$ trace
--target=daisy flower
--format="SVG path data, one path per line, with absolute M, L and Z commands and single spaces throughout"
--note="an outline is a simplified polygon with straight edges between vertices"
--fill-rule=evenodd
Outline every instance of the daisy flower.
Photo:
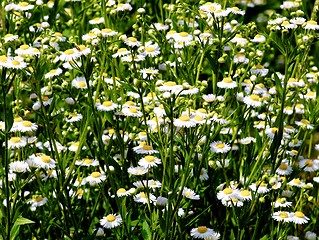
M 291 218 L 291 222 L 295 223 L 296 224 L 304 224 L 309 222 L 307 221 L 311 220 L 306 216 L 305 215 L 305 214 L 299 211 L 297 211 L 293 213 Z
M 296 179 L 293 179 L 287 183 L 289 186 L 293 186 L 301 188 L 305 186 L 306 184 L 298 178 L 294 178 Z
M 201 181 L 205 181 L 209 179 L 208 172 L 206 168 L 202 168 L 200 172 L 199 178 Z
M 300 167 L 303 171 L 310 172 L 316 172 L 319 168 L 319 160 L 317 159 L 303 159 L 301 161 L 300 159 L 299 165 L 299 169 Z
M 25 137 L 11 137 L 8 142 L 8 146 L 9 150 L 10 148 L 12 149 L 24 147 L 27 145 L 27 138 Z
M 226 153 L 230 151 L 231 147 L 230 148 L 229 144 L 221 142 L 222 141 L 216 141 L 218 142 L 214 142 L 210 144 L 210 148 L 212 152 L 217 153 Z
M 280 198 L 279 198 L 274 202 L 271 204 L 275 207 L 274 208 L 286 207 L 290 207 L 292 206 L 292 202 L 286 201 L 288 200 L 284 197 Z
M 308 22 L 307 20 L 305 27 L 304 25 L 304 29 L 311 30 L 319 30 L 319 26 L 317 22 L 313 20 L 309 20 Z
M 124 43 L 128 46 L 133 47 L 137 47 L 141 46 L 141 42 L 139 41 L 134 37 L 129 37 L 124 39 Z
M 181 85 L 177 85 L 175 82 L 171 81 L 167 81 L 169 82 L 164 82 L 162 85 L 157 87 L 157 89 L 161 92 L 167 92 L 178 93 L 182 91 L 183 90 L 183 86 Z
M 130 51 L 125 48 L 119 48 L 116 53 L 111 56 L 114 58 L 121 57 L 125 56 L 130 55 Z
M 27 162 L 29 165 L 30 166 L 37 168 L 39 168 L 46 169 L 46 170 L 55 168 L 56 165 L 54 160 L 49 156 L 45 155 L 47 154 L 39 153 L 35 153 L 37 154 L 33 154 L 28 157 Z
M 89 24 L 93 24 L 91 25 L 95 24 L 99 24 L 104 23 L 104 18 L 102 17 L 96 17 L 96 18 L 89 20 Z
M 145 79 L 150 79 L 150 80 L 154 79 L 154 76 L 158 74 L 159 70 L 158 69 L 150 68 L 143 68 L 145 69 L 141 69 L 140 72 L 142 74 L 142 78 Z
M 251 94 L 250 96 L 245 96 L 243 100 L 246 105 L 250 107 L 256 108 L 262 106 L 262 102 L 259 96 L 255 94 Z
M 249 188 L 255 193 L 261 194 L 269 192 L 272 189 L 268 188 L 268 187 L 267 183 L 263 182 L 259 183 L 253 183 L 249 185 Z
M 100 223 L 103 228 L 111 229 L 120 226 L 122 223 L 122 219 L 121 215 L 117 214 L 110 214 L 100 219 Z
M 156 197 L 152 194 L 151 193 L 147 194 L 145 192 L 141 192 L 137 194 L 133 197 L 133 198 L 135 202 L 142 203 L 144 204 L 156 202 Z
M 69 151 L 76 152 L 78 149 L 80 142 L 72 142 L 70 146 L 68 148 Z M 82 146 L 82 150 L 84 150 L 87 148 L 84 146 Z
M 6 65 L 7 68 L 16 69 L 23 69 L 27 67 L 27 63 L 24 62 L 22 58 L 18 57 L 15 57 L 15 58 L 11 60 L 9 58 L 9 60 Z
M 276 170 L 276 172 L 275 173 L 279 175 L 289 175 L 291 174 L 293 170 L 291 166 L 287 161 L 283 160 L 282 162 Z
M 111 111 L 115 110 L 118 106 L 118 104 L 116 104 L 111 101 L 106 100 L 106 102 L 105 100 L 102 104 L 98 103 L 96 104 L 98 112 L 99 111 Z
M 151 57 L 155 57 L 159 55 L 160 55 L 160 46 L 159 48 L 158 44 L 147 43 L 145 46 L 146 47 L 141 47 L 139 50 L 139 52 L 145 56 Z
M 138 154 L 154 154 L 158 153 L 158 151 L 153 149 L 153 147 L 149 145 L 144 144 L 133 148 L 133 151 Z
M 217 83 L 217 86 L 220 88 L 228 89 L 232 89 L 237 87 L 237 83 L 230 78 L 231 77 L 227 77 L 225 78 L 221 81 Z
M 229 199 L 222 199 L 221 201 L 224 206 L 229 207 L 242 207 L 243 205 L 243 201 L 239 198 L 237 197 L 233 197 Z
M 123 197 L 131 195 L 131 193 L 124 188 L 119 188 L 116 193 L 117 196 L 119 197 Z
M 137 167 L 129 167 L 127 170 L 128 173 L 134 175 L 143 175 L 147 173 L 148 172 L 148 168 L 144 168 L 144 167 L 139 166 Z
M 140 166 L 146 168 L 157 167 L 158 164 L 161 164 L 161 159 L 158 158 L 151 155 L 146 155 L 146 156 L 140 159 L 138 163 Z
M 92 172 L 91 175 L 90 175 L 84 179 L 82 183 L 83 185 L 87 183 L 88 183 L 92 186 L 94 186 L 100 183 L 101 183 L 106 180 L 106 176 L 104 172 L 100 172 L 94 171 L 96 172 Z
M 75 48 L 71 49 L 68 49 L 63 52 L 62 53 L 59 58 L 62 61 L 66 62 L 73 61 L 79 58 L 80 56 L 81 58 L 81 53 Z
M 196 122 L 192 120 L 189 116 L 184 115 L 182 116 L 177 119 L 175 119 L 173 123 L 175 127 L 184 127 L 188 128 L 197 126 L 196 125 Z
M 189 199 L 194 200 L 199 200 L 200 198 L 200 196 L 198 195 L 192 190 L 188 188 L 184 187 L 182 193 L 183 196 Z
M 85 167 L 94 166 L 99 166 L 99 162 L 96 160 L 94 159 L 84 158 L 81 160 L 77 160 L 75 163 L 75 165 L 82 166 L 87 166 Z
M 119 12 L 122 11 L 131 11 L 133 9 L 131 5 L 128 3 L 121 3 L 117 4 L 117 5 L 115 9 L 115 11 Z
M 193 228 L 190 233 L 191 236 L 197 239 L 218 239 L 220 238 L 220 234 L 216 232 L 212 229 L 205 226 L 200 226 L 196 228 Z
M 121 110 L 121 114 L 122 114 L 127 117 L 142 117 L 143 115 L 143 113 L 135 107 L 125 107 Z
M 275 212 L 272 214 L 272 218 L 277 221 L 290 222 L 292 221 L 291 214 L 289 212 L 283 211 L 277 211 L 279 212 Z
M 19 36 L 17 35 L 10 34 L 6 34 L 4 37 L 5 42 L 10 42 L 15 40 L 18 39 Z
M 76 77 L 76 78 L 72 80 L 72 86 L 73 86 L 78 89 L 82 89 L 81 90 L 87 89 L 88 85 L 87 87 L 87 83 L 85 77 Z M 89 81 L 89 85 L 92 85 L 92 83 L 93 82 Z
M 38 195 L 34 196 L 33 196 L 31 200 L 27 201 L 29 202 L 27 203 L 32 205 L 30 207 L 31 211 L 35 211 L 37 207 L 42 206 L 45 204 L 47 204 L 45 203 L 49 200 L 45 197 L 44 199 L 42 196 Z
M 239 190 L 235 188 L 235 189 L 228 187 L 224 189 L 219 191 L 217 194 L 217 199 L 223 201 L 228 201 L 232 199 L 233 198 L 239 198 Z
M 13 161 L 15 162 L 11 162 L 9 165 L 10 172 L 17 173 L 21 173 L 30 172 L 30 169 L 28 163 L 25 161 Z
M 101 32 L 102 37 L 105 37 L 114 36 L 118 34 L 119 33 L 111 29 L 107 28 L 104 29 L 102 29 Z
M 82 114 L 78 113 L 72 113 L 65 119 L 67 123 L 68 122 L 76 122 L 80 121 L 83 117 Z
M 57 69 L 53 69 L 49 71 L 49 72 L 45 74 L 45 78 L 48 79 L 50 79 L 56 76 L 57 76 L 61 75 L 63 71 L 61 70 L 63 69 L 58 68 Z

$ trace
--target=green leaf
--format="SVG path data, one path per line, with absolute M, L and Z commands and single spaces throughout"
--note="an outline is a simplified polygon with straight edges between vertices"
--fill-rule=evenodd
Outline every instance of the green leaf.
M 18 235 L 20 230 L 20 226 L 23 225 L 35 223 L 34 221 L 28 219 L 23 217 L 20 215 L 16 220 L 14 224 L 11 229 L 10 234 L 10 239 L 12 240 L 16 239 L 16 238 Z
M 142 233 L 143 239 L 147 240 L 151 240 L 151 233 L 149 225 L 145 219 L 142 226 Z
M 14 224 L 20 225 L 31 224 L 36 222 L 33 221 L 28 219 L 21 216 L 19 216 L 17 220 L 16 220 Z
M 9 132 L 13 125 L 13 114 L 12 110 L 11 103 L 9 100 L 6 107 L 5 105 L 6 109 L 7 107 L 6 112 L 5 127 L 5 132 Z
M 278 73 L 274 73 L 274 77 L 275 81 L 276 89 L 278 92 L 280 97 L 281 95 L 282 97 L 283 91 L 282 83 L 277 74 Z

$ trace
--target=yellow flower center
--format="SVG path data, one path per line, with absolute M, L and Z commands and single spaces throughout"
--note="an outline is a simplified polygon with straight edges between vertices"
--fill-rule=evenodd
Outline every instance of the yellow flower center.
M 50 70 L 49 74 L 50 73 L 51 74 L 54 74 L 58 71 L 56 69 Z
M 8 58 L 7 56 L 1 55 L 0 58 L 0 62 L 3 63 L 7 62 Z
M 306 161 L 305 164 L 307 167 L 313 167 L 313 164 L 314 166 L 312 159 L 311 161 L 310 159 Z
M 78 87 L 83 88 L 84 88 L 86 87 L 86 83 L 84 81 L 80 81 L 77 83 Z
M 51 161 L 50 157 L 46 155 L 42 155 L 41 157 L 41 161 L 45 163 L 49 163 Z
M 279 169 L 283 170 L 287 170 L 288 167 L 287 164 L 283 163 L 281 165 L 280 163 Z
M 130 37 L 126 39 L 130 42 L 137 42 L 137 39 L 134 37 Z
M 298 179 L 294 179 L 293 182 L 296 184 L 300 184 L 301 183 L 300 179 L 296 178 Z
M 87 164 L 91 164 L 92 162 L 92 160 L 87 158 L 85 158 L 84 160 L 83 158 L 83 163 Z
M 224 77 L 223 82 L 228 83 L 232 83 L 233 82 L 231 78 L 229 77 L 226 78 L 225 79 Z
M 13 36 L 13 34 L 7 34 L 3 37 L 6 38 L 8 38 Z
M 274 128 L 276 127 L 272 128 L 271 127 L 271 131 L 274 135 L 277 131 L 278 133 L 278 128 Z
M 163 84 L 166 86 L 176 86 L 176 83 L 172 81 L 169 81 Z
M 67 55 L 71 55 L 74 54 L 74 50 L 73 49 L 69 49 L 63 52 Z
M 26 2 L 22 2 L 18 4 L 19 6 L 24 7 L 28 6 L 29 4 Z
M 203 119 L 204 118 L 198 115 L 196 115 L 193 119 L 197 121 L 202 121 Z
M 150 155 L 146 156 L 143 158 L 148 162 L 153 162 L 155 159 L 155 157 Z
M 155 51 L 154 47 L 146 47 L 145 50 L 147 52 L 154 52 Z
M 106 220 L 109 222 L 113 222 L 117 219 L 116 218 L 114 215 L 110 214 L 106 217 Z
M 125 48 L 119 48 L 117 52 L 120 52 L 118 53 L 123 52 L 127 52 L 127 49 Z
M 14 122 L 22 122 L 24 120 L 20 117 L 16 117 L 15 119 L 14 117 Z
M 102 29 L 102 32 L 107 33 L 113 32 L 112 31 L 112 29 L 106 28 L 107 29 Z
M 252 94 L 251 96 L 250 94 L 250 99 L 254 101 L 259 101 L 259 99 L 260 99 L 258 95 L 254 94 Z
M 184 37 L 188 37 L 190 35 L 186 32 L 181 32 L 180 31 L 179 36 Z
M 117 191 L 118 194 L 121 194 L 126 193 L 126 190 L 123 188 L 119 188 Z
M 308 124 L 310 123 L 308 120 L 304 119 L 303 118 L 300 122 L 307 125 Z
M 25 44 L 26 45 L 22 45 L 21 44 L 20 49 L 25 50 L 26 50 L 30 47 L 29 46 Z
M 208 230 L 209 229 L 205 226 L 199 226 L 197 230 L 199 233 L 206 233 Z
M 20 64 L 21 63 L 17 60 L 13 60 L 12 63 L 14 66 L 19 66 Z
M 21 142 L 21 138 L 19 137 L 11 137 L 10 141 L 13 143 L 17 143 Z
M 135 103 L 132 101 L 128 101 L 124 104 L 130 106 L 135 106 Z
M 104 107 L 107 107 L 112 106 L 112 102 L 110 101 L 104 101 L 103 104 Z
M 243 190 L 239 193 L 243 196 L 250 196 L 250 192 L 247 190 Z
M 189 121 L 190 119 L 190 117 L 188 116 L 183 116 L 179 117 L 179 120 L 184 121 Z
M 309 20 L 308 22 L 307 20 L 307 24 L 313 25 L 317 25 L 317 22 L 313 20 Z
M 148 145 L 143 145 L 142 149 L 145 150 L 152 150 L 153 149 L 152 146 Z
M 28 121 L 23 121 L 22 124 L 24 127 L 31 127 L 32 126 L 32 122 Z
M 63 35 L 59 32 L 55 32 L 55 34 L 54 35 L 58 37 L 62 37 Z
M 280 214 L 279 212 L 279 217 L 284 218 L 288 218 L 288 213 L 286 212 L 281 212 Z
M 295 216 L 299 218 L 303 218 L 305 216 L 302 212 L 298 211 L 294 213 L 294 217 Z
M 94 178 L 98 178 L 102 175 L 101 174 L 100 172 L 94 172 L 90 174 L 92 175 L 91 176 Z
M 129 111 L 132 113 L 137 113 L 137 109 L 135 108 L 129 108 Z
M 36 196 L 34 199 L 35 202 L 41 202 L 43 199 L 44 198 L 40 196 Z
M 143 198 L 147 198 L 147 195 L 143 192 L 141 192 L 140 197 Z
M 115 132 L 115 130 L 113 129 L 109 129 L 108 132 L 110 135 L 114 134 Z
M 228 195 L 233 193 L 233 190 L 230 188 L 225 188 L 223 191 L 224 194 Z
M 217 146 L 216 147 L 220 149 L 224 148 L 225 145 L 223 143 L 219 143 L 215 145 Z

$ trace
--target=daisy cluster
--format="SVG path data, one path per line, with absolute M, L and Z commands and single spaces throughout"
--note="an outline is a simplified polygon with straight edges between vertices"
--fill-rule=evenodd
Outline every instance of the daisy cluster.
M 318 62 L 312 50 L 319 30 L 319 26 L 314 16 L 306 12 L 302 2 L 283 1 L 278 11 L 263 11 L 254 22 L 245 23 L 252 6 L 266 4 L 262 1 L 240 1 L 233 5 L 220 1 L 203 1 L 192 5 L 182 1 L 176 4 L 166 3 L 151 4 L 146 1 L 38 1 L 4 2 L 4 15 L 0 12 L 0 68 L 1 85 L 0 140 L 3 160 L 0 164 L 2 213 L 9 220 L 2 223 L 9 229 L 17 222 L 38 223 L 34 230 L 21 226 L 20 236 L 39 239 L 50 238 L 82 239 L 88 237 L 110 237 L 107 239 L 122 239 L 132 236 L 138 239 L 185 239 L 192 238 L 207 239 L 234 238 L 245 235 L 251 239 L 266 239 L 271 231 L 274 239 L 303 236 L 315 240 L 319 223 L 312 221 L 318 213 L 319 155 L 318 122 Z

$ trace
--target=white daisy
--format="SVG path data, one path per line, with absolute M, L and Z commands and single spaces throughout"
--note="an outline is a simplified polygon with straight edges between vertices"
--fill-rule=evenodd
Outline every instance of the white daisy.
M 100 219 L 100 223 L 103 228 L 111 229 L 120 226 L 122 223 L 122 219 L 121 215 L 117 214 L 110 214 Z
M 218 240 L 220 238 L 220 234 L 216 232 L 212 229 L 205 226 L 200 226 L 196 228 L 193 228 L 190 233 L 191 236 L 195 238 L 202 239 L 214 239 Z
M 229 144 L 221 142 L 222 141 L 216 141 L 218 142 L 214 142 L 210 144 L 210 148 L 212 152 L 219 153 L 225 153 L 229 152 L 231 148 Z
M 161 164 L 161 159 L 158 158 L 151 155 L 146 155 L 146 156 L 140 159 L 138 163 L 140 166 L 146 168 L 157 167 L 158 164 Z

